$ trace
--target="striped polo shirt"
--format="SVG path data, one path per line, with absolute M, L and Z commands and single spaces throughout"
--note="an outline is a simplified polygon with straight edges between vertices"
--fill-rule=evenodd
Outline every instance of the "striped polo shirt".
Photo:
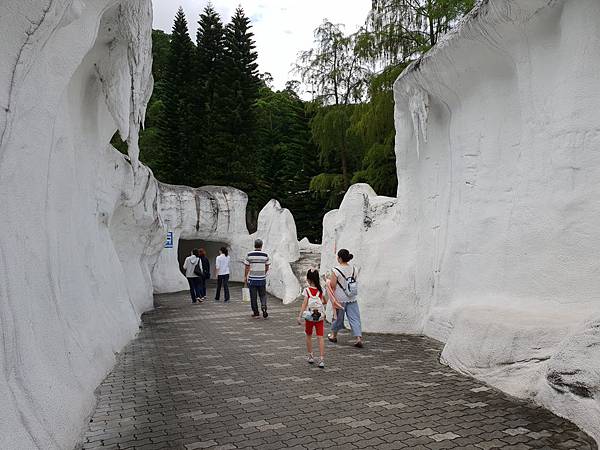
M 252 281 L 266 281 L 266 274 L 267 268 L 270 264 L 270 260 L 268 254 L 260 250 L 255 250 L 247 254 L 244 264 L 250 268 L 248 279 Z

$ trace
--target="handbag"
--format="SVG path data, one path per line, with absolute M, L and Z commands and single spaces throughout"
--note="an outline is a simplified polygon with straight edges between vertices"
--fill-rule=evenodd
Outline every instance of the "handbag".
M 199 258 L 197 263 L 194 267 L 194 274 L 200 277 L 202 277 L 203 276 L 202 263 L 200 258 Z
M 250 291 L 248 287 L 244 286 L 242 289 L 242 302 L 245 303 L 249 303 L 250 301 Z

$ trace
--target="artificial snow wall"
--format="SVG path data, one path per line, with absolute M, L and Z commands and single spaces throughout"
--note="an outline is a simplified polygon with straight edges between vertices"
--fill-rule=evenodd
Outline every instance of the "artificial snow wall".
M 92 1 L 72 0 L 34 1 L 7 0 L 0 2 L 0 144 L 0 399 L 0 449 L 63 449 L 72 447 L 94 402 L 93 391 L 114 363 L 114 355 L 136 334 L 140 312 L 153 306 L 145 264 L 152 251 L 141 251 L 142 246 L 151 247 L 154 238 L 162 246 L 156 207 L 157 184 L 148 170 L 137 163 L 137 135 L 151 89 L 151 4 L 145 0 L 98 0 Z M 136 225 L 145 239 L 124 242 L 136 255 L 123 265 L 113 241 L 127 226 L 112 226 L 114 218 L 121 215 L 123 224 Z M 131 149 L 129 162 L 107 146 L 117 127 Z
M 378 197 L 367 185 L 354 185 L 339 208 L 324 217 L 322 268 L 328 270 L 334 263 L 334 250 L 349 247 L 361 269 L 361 310 L 367 331 L 423 333 L 446 342 L 441 359 L 458 370 L 484 380 L 516 396 L 531 399 L 574 421 L 598 440 L 600 436 L 600 186 L 600 1 L 594 0 L 490 0 L 481 2 L 450 35 L 404 71 L 394 85 L 398 187 L 397 198 Z
M 262 233 L 274 260 L 269 290 L 289 302 L 301 292 L 297 279 L 282 284 L 277 277 L 288 277 L 298 244 L 292 215 L 273 200 L 261 211 L 257 235 L 249 235 L 245 224 L 246 194 L 233 188 L 210 186 L 196 189 L 160 183 L 138 159 L 138 134 L 152 88 L 151 65 L 151 5 L 149 0 L 5 0 L 0 3 L 0 143 L 0 439 L 1 449 L 69 449 L 75 444 L 95 403 L 93 392 L 115 362 L 115 355 L 137 332 L 140 314 L 153 307 L 153 292 L 173 292 L 187 289 L 187 282 L 178 269 L 176 246 L 179 238 L 225 241 L 233 248 L 233 279 L 242 278 L 241 255 L 252 248 L 253 238 Z M 128 144 L 128 156 L 122 155 L 108 144 L 116 129 Z M 164 249 L 167 232 L 173 232 L 174 249 Z

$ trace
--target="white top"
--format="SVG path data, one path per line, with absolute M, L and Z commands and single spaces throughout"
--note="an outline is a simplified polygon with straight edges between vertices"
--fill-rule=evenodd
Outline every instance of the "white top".
M 185 273 L 186 278 L 192 278 L 199 277 L 194 273 L 194 269 L 199 260 L 199 258 L 193 255 L 189 256 L 185 260 L 183 267 L 186 273 L 186 275 Z
M 338 281 L 336 284 L 336 288 L 334 294 L 337 300 L 341 303 L 346 303 L 356 301 L 349 298 L 347 295 L 345 290 L 346 282 L 338 270 L 342 272 L 346 278 L 350 277 L 354 272 L 354 277 L 357 278 L 358 272 L 355 266 L 351 264 L 345 265 L 336 265 L 332 271 L 336 276 Z
M 216 259 L 215 268 L 216 266 L 217 275 L 226 275 L 230 274 L 229 264 L 230 260 L 230 257 L 223 254 L 220 254 Z

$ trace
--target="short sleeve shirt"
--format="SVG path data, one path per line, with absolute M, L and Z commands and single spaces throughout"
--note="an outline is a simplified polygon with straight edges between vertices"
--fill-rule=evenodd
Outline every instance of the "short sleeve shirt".
M 248 279 L 254 282 L 266 282 L 266 276 L 267 268 L 270 264 L 270 259 L 267 253 L 262 251 L 256 250 L 247 254 L 244 264 L 250 268 Z

